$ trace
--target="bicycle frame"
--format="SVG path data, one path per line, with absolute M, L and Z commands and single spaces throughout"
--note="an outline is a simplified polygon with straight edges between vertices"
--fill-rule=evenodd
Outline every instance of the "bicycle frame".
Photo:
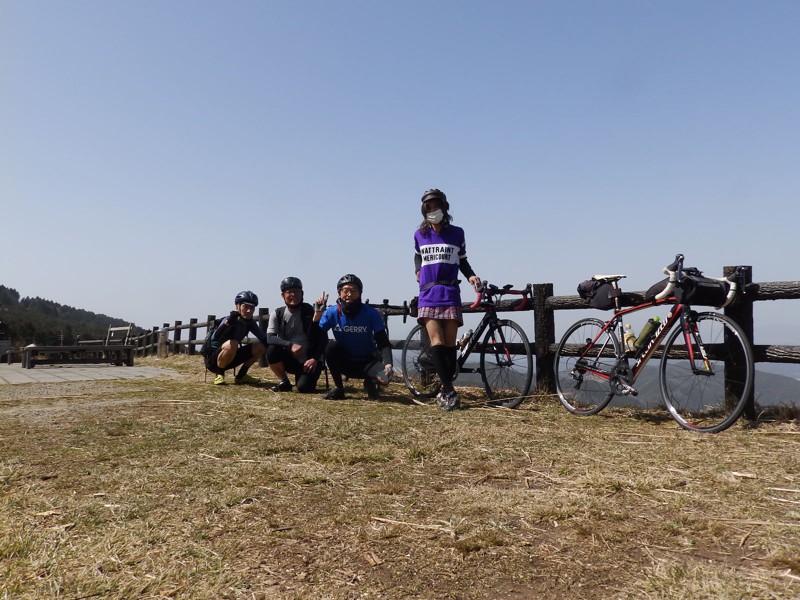
M 635 362 L 631 368 L 631 383 L 635 382 L 642 370 L 675 324 L 679 321 L 687 340 L 691 333 L 688 328 L 686 317 L 689 307 L 683 304 L 673 304 L 666 320 L 662 321 L 646 346 L 631 356 L 629 352 L 624 351 L 616 358 L 636 358 Z M 619 339 L 624 338 L 624 317 L 629 314 L 670 303 L 672 299 L 666 298 L 644 303 L 633 307 L 617 309 L 611 319 L 606 322 L 597 335 L 578 357 L 582 358 L 587 350 L 598 348 L 597 341 L 609 330 L 619 329 Z M 586 370 L 603 379 L 609 380 L 613 375 L 613 373 L 586 367 Z M 687 343 L 688 347 L 691 353 L 693 344 Z M 703 356 L 704 362 L 708 366 L 707 357 Z M 600 351 L 605 351 L 607 347 L 600 347 Z M 616 289 L 616 281 L 613 285 Z M 695 357 L 690 356 L 690 360 Z
M 617 282 L 626 276 L 621 274 L 597 275 L 591 279 L 610 284 L 609 298 L 613 298 L 614 312 L 610 319 L 582 318 L 569 327 L 558 345 L 554 360 L 559 401 L 572 414 L 588 416 L 602 411 L 615 396 L 638 396 L 640 391 L 634 386 L 651 358 L 659 356 L 658 381 L 662 401 L 671 417 L 687 430 L 716 433 L 728 427 L 738 419 L 752 395 L 754 364 L 751 345 L 746 334 L 737 323 L 725 315 L 712 312 L 696 312 L 690 302 L 696 297 L 682 286 L 683 255 L 679 253 L 673 263 L 663 269 L 668 278 L 663 290 L 641 304 L 624 308 L 621 304 L 622 293 Z M 631 313 L 656 308 L 664 304 L 671 304 L 667 317 L 632 345 L 625 337 L 625 321 Z M 729 283 L 723 303 L 716 289 L 700 299 L 713 300 L 718 310 L 733 301 L 742 270 L 738 269 L 723 279 L 707 278 Z M 693 269 L 692 277 L 703 274 Z M 678 286 L 680 293 L 669 295 Z M 649 383 L 641 390 L 651 390 Z
M 482 305 L 485 313 L 468 339 L 463 338 L 457 342 L 453 380 L 461 373 L 478 374 L 489 399 L 489 404 L 513 409 L 527 397 L 534 374 L 533 355 L 527 336 L 521 326 L 512 320 L 500 317 L 497 311 L 501 308 L 495 298 L 508 294 L 523 296 L 513 307 L 502 306 L 502 310 L 522 310 L 528 307 L 528 300 L 532 295 L 532 287 L 529 283 L 524 289 L 515 290 L 510 284 L 499 288 L 484 281 L 477 298 L 470 308 L 475 309 Z M 428 404 L 440 390 L 441 383 L 428 348 L 431 348 L 425 325 L 419 324 L 408 334 L 402 351 L 403 379 L 418 404 Z M 467 359 L 474 354 L 476 363 L 467 367 Z
M 459 349 L 457 359 L 458 373 L 480 373 L 480 367 L 464 367 L 468 357 L 479 347 L 479 341 L 487 330 L 499 320 L 494 297 L 509 294 L 522 296 L 520 302 L 514 307 L 513 311 L 520 311 L 526 307 L 528 298 L 532 295 L 532 287 L 529 283 L 524 290 L 516 290 L 507 288 L 498 288 L 490 286 L 484 282 L 476 300 L 470 307 L 472 310 L 484 305 L 486 311 L 464 348 Z M 499 330 L 501 347 L 506 348 L 506 342 L 502 330 Z M 510 361 L 510 356 L 506 353 L 505 359 Z

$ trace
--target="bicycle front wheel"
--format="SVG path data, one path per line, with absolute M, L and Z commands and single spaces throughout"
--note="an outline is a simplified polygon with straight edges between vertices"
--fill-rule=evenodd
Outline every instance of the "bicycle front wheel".
M 515 408 L 526 398 L 530 389 L 534 371 L 532 354 L 527 336 L 519 325 L 509 320 L 500 320 L 491 326 L 484 339 L 480 356 L 480 370 L 485 389 L 492 405 Z
M 596 414 L 608 405 L 614 395 L 610 383 L 610 377 L 621 351 L 620 344 L 611 327 L 601 334 L 605 323 L 599 319 L 587 318 L 574 323 L 563 336 L 555 353 L 554 364 L 556 387 L 560 402 L 571 413 L 584 416 Z
M 754 377 L 754 362 L 751 346 L 745 334 L 737 324 L 724 315 L 709 312 L 698 314 L 687 323 L 690 329 L 688 342 L 681 327 L 676 327 L 665 343 L 660 370 L 660 384 L 663 399 L 671 416 L 685 429 L 702 432 L 717 433 L 731 426 L 741 415 L 752 392 Z
M 406 386 L 412 394 L 412 399 L 419 404 L 430 404 L 440 390 L 440 382 L 435 370 L 430 352 L 430 340 L 425 327 L 418 325 L 411 330 L 404 343 L 401 358 L 403 379 Z

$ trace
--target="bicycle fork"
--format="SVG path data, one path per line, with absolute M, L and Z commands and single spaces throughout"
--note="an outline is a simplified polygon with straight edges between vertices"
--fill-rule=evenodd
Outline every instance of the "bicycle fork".
M 711 363 L 699 333 L 699 329 L 694 319 L 689 319 L 682 317 L 682 324 L 684 340 L 687 350 L 692 371 L 696 375 L 701 375 L 710 377 L 714 375 Z M 702 369 L 695 366 L 698 361 L 702 362 Z
M 491 341 L 490 341 L 493 354 L 498 367 L 510 367 L 513 363 L 509 348 L 501 329 L 500 327 L 491 329 Z

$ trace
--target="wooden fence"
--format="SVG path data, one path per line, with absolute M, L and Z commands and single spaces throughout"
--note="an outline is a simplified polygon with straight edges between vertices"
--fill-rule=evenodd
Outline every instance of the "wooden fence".
M 558 296 L 553 295 L 553 283 L 533 284 L 533 296 L 521 311 L 533 312 L 533 336 L 529 336 L 536 355 L 537 388 L 549 392 L 555 392 L 553 365 L 553 359 L 557 345 L 555 325 L 555 311 L 588 309 L 583 300 L 578 295 Z M 131 343 L 136 344 L 136 356 L 176 353 L 196 354 L 216 316 L 210 314 L 205 320 L 191 319 L 187 325 L 178 320 L 172 325 L 166 323 L 134 339 Z M 756 283 L 752 282 L 752 267 L 744 267 L 745 291 L 734 305 L 723 311 L 741 326 L 750 340 L 754 339 L 754 303 L 761 301 L 800 299 L 800 281 L 785 281 Z M 772 345 L 753 345 L 755 362 L 780 363 L 800 363 L 800 346 Z M 386 323 L 390 317 L 409 317 L 408 306 L 406 302 L 401 305 L 391 305 L 387 299 L 380 304 L 371 304 L 383 314 Z M 644 302 L 644 291 L 623 292 L 622 301 L 623 306 L 631 306 Z M 497 307 L 499 312 L 512 311 L 519 303 L 518 299 L 499 301 Z M 263 308 L 258 311 L 257 318 L 262 329 L 266 329 L 269 313 L 268 309 Z M 483 308 L 471 309 L 469 304 L 464 304 L 464 313 L 475 313 L 484 312 Z M 403 346 L 404 340 L 392 340 L 393 347 L 400 350 Z M 737 267 L 724 267 L 724 275 L 732 274 Z M 188 332 L 187 337 L 182 336 L 184 331 Z

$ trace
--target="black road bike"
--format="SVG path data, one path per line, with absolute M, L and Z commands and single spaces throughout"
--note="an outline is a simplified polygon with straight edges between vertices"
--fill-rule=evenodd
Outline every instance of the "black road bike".
M 518 295 L 522 298 L 513 310 L 521 310 L 527 306 L 528 300 L 532 295 L 532 287 L 529 283 L 523 290 L 512 289 L 511 284 L 500 288 L 484 281 L 472 309 L 480 307 L 486 311 L 475 331 L 458 341 L 457 376 L 461 373 L 479 373 L 491 406 L 516 408 L 528 395 L 534 375 L 534 364 L 531 346 L 522 327 L 512 320 L 498 318 L 496 300 L 505 295 Z M 402 352 L 402 369 L 404 382 L 417 404 L 432 404 L 440 390 L 441 384 L 435 371 L 430 353 L 430 340 L 424 327 L 417 324 L 411 331 L 405 341 Z M 467 366 L 467 360 L 474 353 L 479 355 L 478 366 Z

